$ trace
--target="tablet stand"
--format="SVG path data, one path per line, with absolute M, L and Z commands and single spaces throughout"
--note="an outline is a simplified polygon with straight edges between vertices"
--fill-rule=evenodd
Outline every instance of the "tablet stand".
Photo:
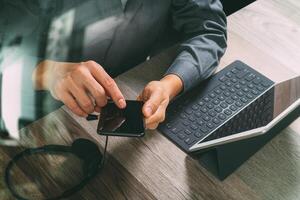
M 278 134 L 292 122 L 299 117 L 300 113 L 300 106 L 299 106 L 265 134 L 263 135 L 243 140 L 222 145 L 206 150 L 204 150 L 192 155 L 193 158 L 199 161 L 199 163 L 203 166 L 209 171 L 221 180 L 223 180 L 231 174 L 247 160 L 266 144 L 269 141 L 273 138 Z

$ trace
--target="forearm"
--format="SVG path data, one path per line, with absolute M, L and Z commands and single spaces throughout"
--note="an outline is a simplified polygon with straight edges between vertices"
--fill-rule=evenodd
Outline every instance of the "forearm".
M 176 75 L 172 74 L 169 74 L 165 76 L 160 80 L 164 87 L 166 91 L 169 96 L 170 99 L 172 99 L 180 93 L 183 89 L 183 83 L 181 79 Z
M 182 33 L 185 41 L 181 43 L 178 50 L 178 55 L 167 72 L 167 74 L 176 74 L 183 80 L 184 86 L 184 91 L 186 91 L 198 84 L 203 80 L 209 77 L 214 71 L 218 65 L 220 59 L 225 52 L 227 35 L 226 30 L 226 16 L 222 9 L 222 5 L 219 0 L 215 1 L 203 0 L 187 0 L 183 1 L 177 0 L 173 0 L 173 18 L 174 28 Z

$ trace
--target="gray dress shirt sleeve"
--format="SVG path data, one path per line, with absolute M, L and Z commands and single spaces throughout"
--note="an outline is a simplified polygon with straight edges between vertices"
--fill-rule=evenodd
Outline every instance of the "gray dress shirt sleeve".
M 191 88 L 210 76 L 214 72 L 218 65 L 220 59 L 223 55 L 227 46 L 226 43 L 227 38 L 226 27 L 226 16 L 223 10 L 222 3 L 218 0 L 172 0 L 172 16 L 174 28 L 182 33 L 184 37 L 184 42 L 180 43 L 179 50 L 177 57 L 165 74 L 175 74 L 180 77 L 184 85 L 183 93 L 187 91 Z

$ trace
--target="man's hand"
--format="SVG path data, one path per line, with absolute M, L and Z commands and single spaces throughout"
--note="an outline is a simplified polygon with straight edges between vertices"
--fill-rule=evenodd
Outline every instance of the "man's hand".
M 142 111 L 144 115 L 145 119 L 145 124 L 147 129 L 156 129 L 159 123 L 164 122 L 166 109 L 168 105 L 170 100 L 178 94 L 183 88 L 183 84 L 181 80 L 178 76 L 174 75 L 166 75 L 162 80 L 158 81 L 153 81 L 147 84 L 142 92 L 137 99 L 145 102 Z
M 49 61 L 42 61 L 33 73 L 33 79 L 36 84 L 36 88 L 49 90 L 54 98 L 63 102 L 71 110 L 76 114 L 80 116 L 87 116 L 87 114 L 95 111 L 99 112 L 101 107 L 105 106 L 107 102 L 107 98 L 110 97 L 116 104 L 120 108 L 125 108 L 126 104 L 125 100 L 114 80 L 110 77 L 100 65 L 93 61 L 78 63 L 68 63 Z

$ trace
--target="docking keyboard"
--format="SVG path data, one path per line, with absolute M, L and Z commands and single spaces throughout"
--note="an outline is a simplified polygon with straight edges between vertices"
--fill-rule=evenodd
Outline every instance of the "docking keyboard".
M 258 127 L 268 123 L 271 119 L 273 114 L 273 88 L 274 82 L 240 61 L 236 61 L 231 64 L 202 83 L 197 87 L 193 88 L 190 92 L 179 97 L 171 103 L 167 110 L 166 118 L 165 122 L 160 125 L 158 129 L 173 142 L 185 151 L 189 153 L 189 148 L 195 144 L 204 141 L 215 139 L 246 130 Z

